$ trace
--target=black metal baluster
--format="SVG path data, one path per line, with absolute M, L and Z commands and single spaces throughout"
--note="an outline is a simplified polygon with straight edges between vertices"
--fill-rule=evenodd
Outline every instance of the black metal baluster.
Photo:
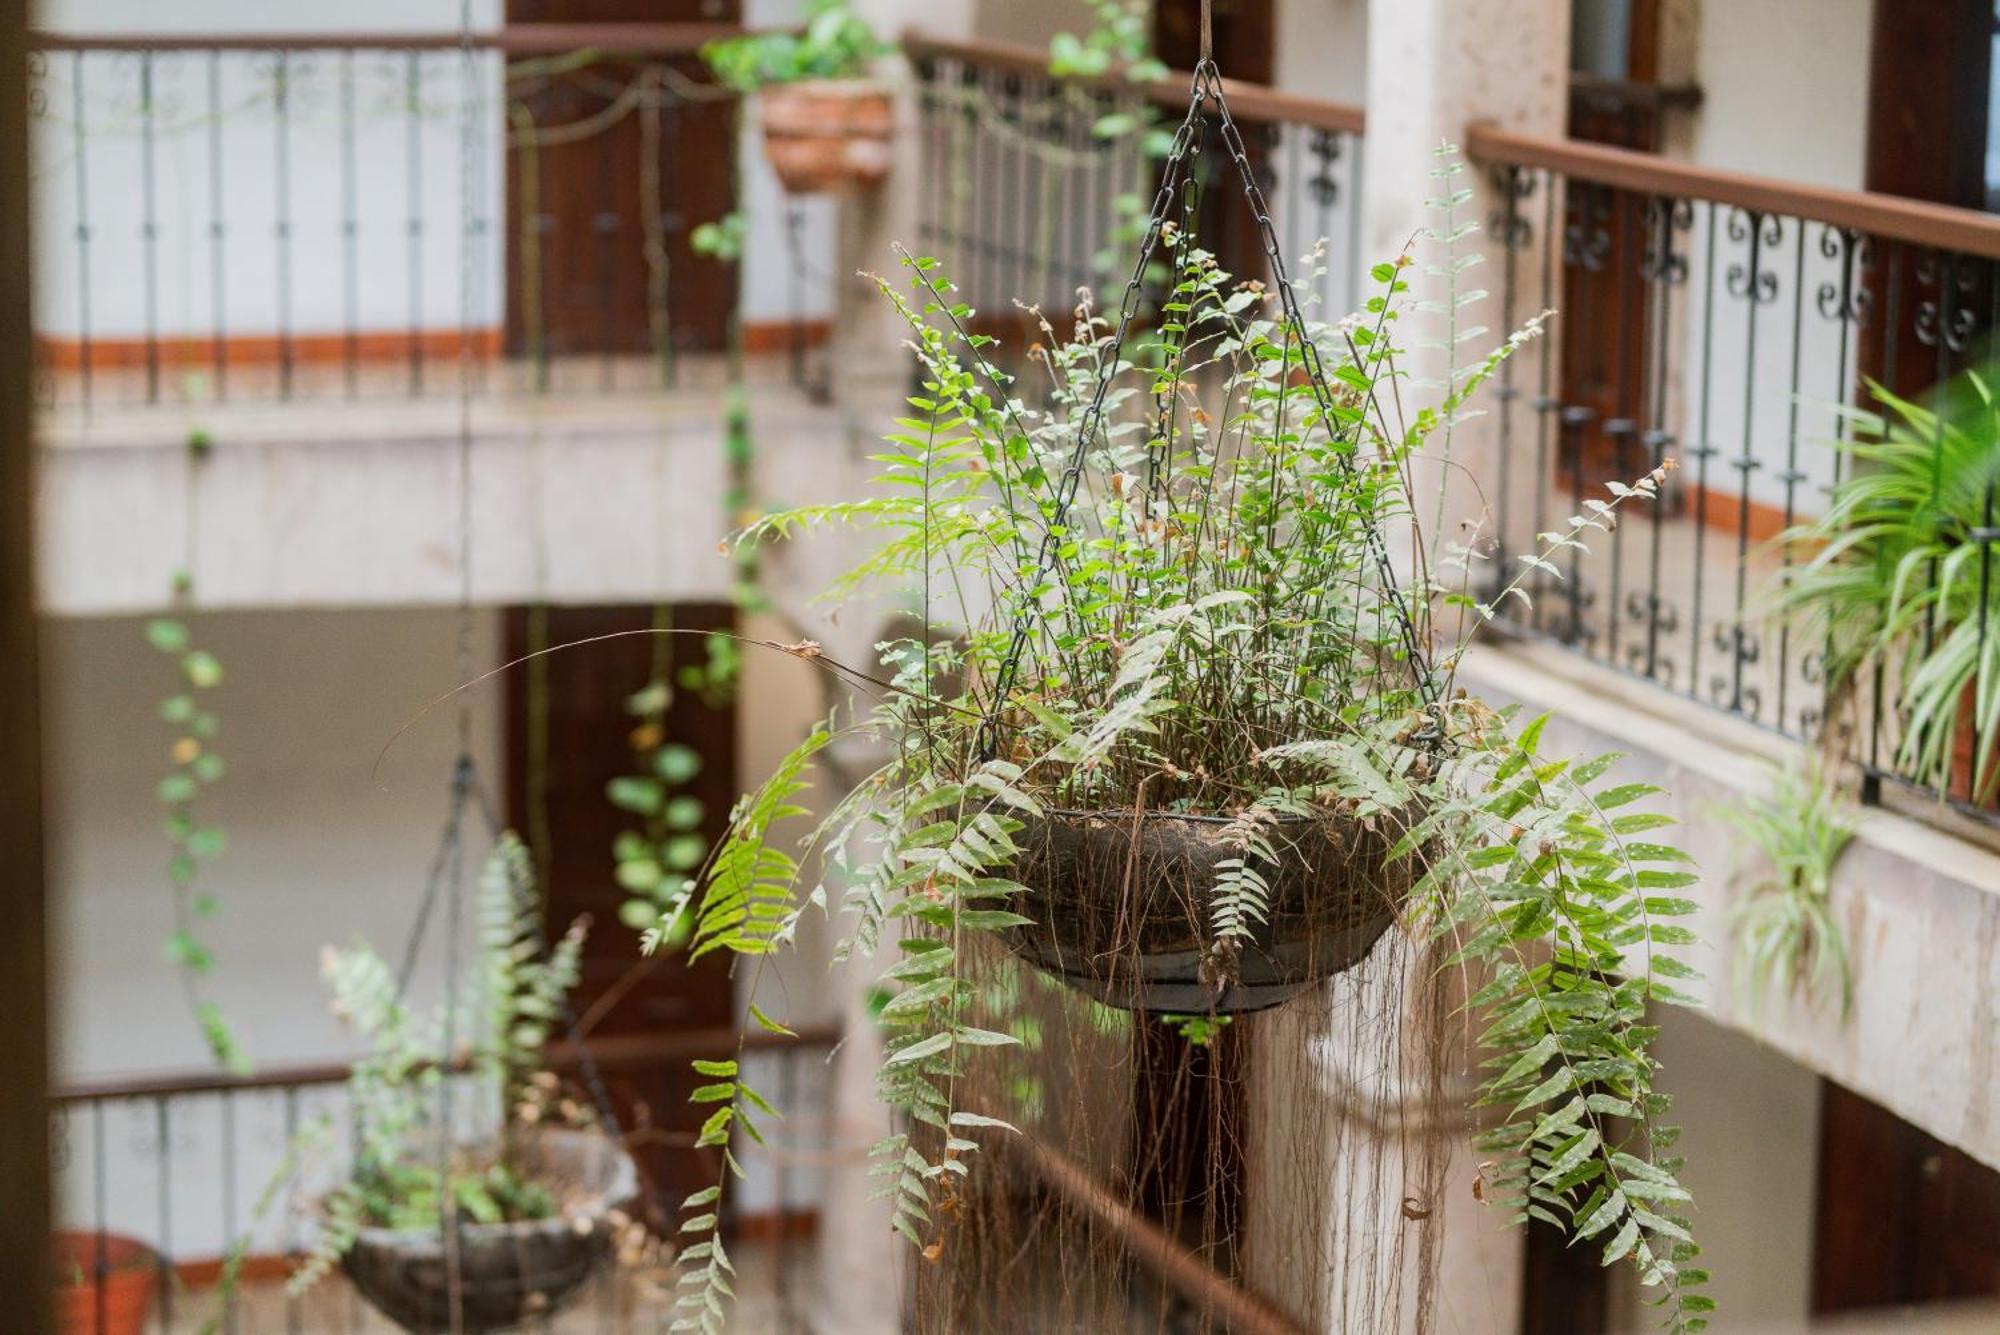
M 1361 153 L 1354 137 L 1343 133 L 1339 141 L 1344 144 L 1347 169 L 1348 220 L 1347 225 L 1347 260 L 1349 292 L 1348 308 L 1357 308 L 1360 303 L 1359 287 L 1363 270 L 1361 247 L 1362 227 L 1361 216 L 1362 196 Z
M 220 1120 L 222 1157 L 220 1178 L 221 1210 L 225 1246 L 234 1245 L 237 1239 L 237 1151 L 235 1105 L 233 1092 L 225 1090 L 220 1093 Z M 232 1292 L 225 1297 L 224 1318 L 225 1328 L 233 1335 L 238 1331 L 239 1313 L 236 1293 Z
M 1789 531 L 1796 517 L 1796 486 L 1806 478 L 1799 465 L 1799 439 L 1801 404 L 1801 369 L 1805 283 L 1806 219 L 1796 219 L 1792 343 L 1789 376 L 1787 439 L 1785 469 L 1777 476 L 1784 486 L 1782 529 Z M 1785 732 L 1790 668 L 1790 620 L 1779 618 L 1775 726 Z M 1780 543 L 1781 588 L 1789 585 L 1791 560 L 1790 543 Z
M 215 398 L 219 401 L 227 398 L 228 352 L 227 348 L 226 293 L 227 237 L 223 172 L 223 116 L 221 90 L 221 51 L 210 50 L 207 65 L 209 169 L 209 232 L 211 267 L 211 363 Z
M 669 205 L 667 199 L 678 200 L 679 156 L 683 139 L 682 115 L 683 101 L 677 93 L 670 93 L 664 100 L 662 147 L 664 160 L 661 171 L 667 197 L 659 201 L 662 215 L 660 221 L 663 253 L 671 254 L 672 235 L 686 230 L 687 214 L 677 203 Z M 664 328 L 660 351 L 663 362 L 663 385 L 671 389 L 677 382 L 679 365 L 671 287 L 664 285 L 661 301 Z M 731 184 L 732 198 L 736 198 L 740 188 L 732 166 Z
M 547 394 L 551 386 L 552 364 L 549 304 L 552 287 L 551 275 L 555 265 L 554 245 L 558 222 L 546 195 L 547 181 L 540 169 L 540 158 L 538 154 L 535 159 L 537 178 L 534 212 L 524 219 L 524 226 L 532 230 L 531 242 L 537 257 L 534 274 L 533 327 L 528 333 L 533 385 L 537 393 Z M 551 99 L 551 83 L 544 78 L 529 101 L 531 126 L 560 122 L 560 111 L 550 111 L 551 100 L 561 109 L 561 99 Z
M 1990 740 L 1985 730 L 1985 710 L 1991 690 L 1985 668 L 1989 629 L 1992 546 L 2000 530 L 1995 528 L 1995 482 L 1989 474 L 1983 493 L 1981 526 L 1971 535 L 1979 546 L 1980 560 L 1975 663 L 1980 666 L 1975 678 L 1974 716 L 1971 722 L 1975 730 L 1971 772 L 1967 778 L 1969 799 L 1977 805 L 1984 806 L 1990 801 L 1981 783 Z
M 1672 292 L 1686 281 L 1688 271 L 1686 258 L 1675 246 L 1674 233 L 1692 225 L 1692 205 L 1687 201 L 1657 196 L 1653 202 L 1655 237 L 1651 271 L 1654 287 L 1654 307 L 1649 426 L 1642 439 L 1652 470 L 1661 470 L 1676 439 L 1667 428 L 1667 402 L 1675 331 L 1672 318 Z M 1650 568 L 1644 608 L 1646 625 L 1643 671 L 1648 680 L 1660 680 L 1663 670 L 1670 685 L 1673 665 L 1660 654 L 1661 636 L 1677 630 L 1675 616 L 1662 597 L 1663 547 L 1667 501 L 1664 485 L 1650 508 Z
M 341 229 L 343 266 L 343 371 L 347 396 L 352 399 L 358 395 L 359 348 L 358 177 L 356 150 L 354 53 L 352 49 L 341 52 L 340 71 L 340 137 L 342 215 Z
M 1837 354 L 1834 362 L 1832 403 L 1845 406 L 1853 399 L 1855 385 L 1849 373 L 1850 327 L 1864 325 L 1873 296 L 1857 277 L 1857 263 L 1864 269 L 1872 261 L 1872 238 L 1853 229 L 1823 224 L 1819 249 L 1824 258 L 1839 261 L 1839 282 L 1823 281 L 1815 297 L 1820 315 L 1837 323 Z M 1820 727 L 1837 726 L 1830 711 L 1838 684 L 1831 676 L 1835 651 L 1834 628 L 1830 626 L 1818 650 L 1819 703 L 1815 707 Z M 1846 413 L 1834 414 L 1830 482 L 1823 493 L 1829 500 L 1837 492 L 1844 470 L 1844 447 L 1849 435 Z M 1810 655 L 1802 664 L 1802 674 L 1811 680 L 1815 665 Z
M 970 206 L 967 212 L 967 228 L 970 257 L 966 294 L 975 306 L 982 307 L 993 282 L 992 233 L 995 227 L 994 208 L 995 200 L 989 177 L 992 167 L 991 137 L 976 103 L 968 105 L 967 112 L 970 137 Z M 979 69 L 974 72 L 974 96 L 982 102 L 989 101 L 992 76 L 988 70 Z
M 86 54 L 79 50 L 72 55 L 73 95 L 72 102 L 76 221 L 74 231 L 78 257 L 78 326 L 79 394 L 87 418 L 94 401 L 92 372 L 93 354 L 91 311 L 90 218 L 88 183 L 87 124 L 84 69 Z
M 1949 252 L 1931 251 L 1919 257 L 1916 272 L 1919 283 L 1936 280 L 1937 298 L 1917 304 L 1913 330 L 1919 343 L 1933 348 L 1932 384 L 1941 391 L 1951 373 L 1952 332 L 1960 325 L 1956 300 L 1959 257 Z M 1935 509 L 1942 478 L 1942 458 L 1946 425 L 1944 406 L 1940 405 L 1935 417 L 1931 453 L 1930 506 Z M 1940 783 L 1930 784 L 1922 772 L 1904 772 L 1904 777 L 1922 783 L 1940 798 L 1952 796 L 1955 760 L 1948 758 Z M 1935 647 L 1940 609 L 1935 603 L 1923 618 L 1923 655 L 1928 660 Z M 1940 560 L 1934 553 L 1927 564 L 1926 579 L 1933 596 L 1939 591 Z
M 1585 277 L 1577 283 L 1571 326 L 1584 349 L 1596 349 L 1600 344 L 1598 303 L 1593 298 L 1596 285 L 1588 276 L 1602 271 L 1612 251 L 1608 221 L 1610 205 L 1609 188 L 1596 183 L 1570 181 L 1563 234 L 1562 260 L 1565 270 L 1577 269 Z M 1561 458 L 1567 462 L 1570 482 L 1569 514 L 1582 510 L 1586 466 L 1586 430 L 1598 417 L 1593 404 L 1566 402 L 1559 412 Z M 1568 550 L 1569 568 L 1565 581 L 1569 612 L 1564 641 L 1589 655 L 1595 632 L 1586 641 L 1583 614 L 1586 601 L 1583 585 L 1582 552 L 1573 546 Z M 1588 375 L 1583 386 L 1562 386 L 1564 396 L 1576 388 L 1590 389 Z
M 1731 266 L 1725 280 L 1729 292 L 1746 302 L 1741 450 L 1731 466 L 1738 472 L 1737 534 L 1733 616 L 1726 641 L 1718 640 L 1718 649 L 1728 648 L 1733 660 L 1728 686 L 1729 710 L 1755 718 L 1760 712 L 1760 698 L 1756 688 L 1745 684 L 1745 667 L 1759 657 L 1745 618 L 1748 592 L 1749 540 L 1753 475 L 1764 466 L 1755 454 L 1758 320 L 1760 309 L 1777 298 L 1776 272 L 1763 268 L 1765 248 L 1782 242 L 1782 220 L 1761 211 L 1737 209 L 1730 215 L 1729 236 L 1747 245 L 1747 262 Z
M 798 196 L 786 196 L 784 219 L 788 253 L 787 282 L 790 317 L 787 335 L 789 381 L 797 389 L 807 385 L 807 352 L 805 334 L 804 293 L 806 276 L 805 253 L 804 203 Z
M 421 81 L 421 53 L 413 48 L 406 52 L 404 94 L 407 217 L 406 224 L 406 248 L 409 324 L 407 339 L 410 394 L 414 397 L 423 393 L 424 367 L 423 330 L 424 326 L 423 253 L 424 225 Z
M 285 1143 L 288 1147 L 298 1144 L 300 1117 L 299 1103 L 301 1090 L 296 1084 L 283 1086 L 282 1094 Z M 285 1297 L 287 1335 L 301 1335 L 303 1324 L 301 1298 L 287 1286 Z M 295 1268 L 300 1254 L 298 1243 L 296 1212 L 287 1212 L 286 1243 L 288 1268 Z M 296 1189 L 300 1168 L 295 1164 L 292 1169 L 292 1187 Z
M 797 1310 L 792 1275 L 792 1211 L 791 1156 L 797 1147 L 794 1142 L 776 1157 L 774 1189 L 777 1218 L 776 1271 L 780 1308 L 785 1329 L 789 1334 L 803 1329 Z M 799 1108 L 797 1067 L 802 1053 L 793 1049 L 783 1049 L 776 1054 L 780 1065 L 780 1101 L 785 1116 L 796 1121 Z
M 1631 371 L 1634 333 L 1644 327 L 1643 299 L 1634 292 L 1643 269 L 1643 250 L 1635 231 L 1641 197 L 1621 191 L 1609 196 L 1614 224 L 1619 230 L 1620 243 L 1608 252 L 1619 260 L 1613 309 L 1616 332 L 1615 410 L 1602 429 L 1611 448 L 1613 477 L 1628 483 L 1632 474 L 1631 449 L 1644 408 L 1636 403 Z M 1624 525 L 1618 525 L 1610 531 L 1609 594 L 1605 608 L 1606 662 L 1618 666 L 1621 619 L 1624 602 Z
M 1021 75 L 1010 73 L 1002 77 L 1002 119 L 1009 130 L 1007 158 L 1003 167 L 1004 177 L 1009 183 L 1007 205 L 1009 224 L 1001 231 L 1004 261 L 1002 286 L 993 293 L 995 313 L 1006 310 L 1006 305 L 1018 295 L 1032 292 L 1032 265 L 1031 252 L 1036 198 L 1029 185 L 1032 155 L 1028 147 L 1029 131 L 1025 114 L 1025 82 Z
M 1500 363 L 1496 401 L 1498 449 L 1494 486 L 1495 504 L 1492 562 L 1488 579 L 1489 601 L 1509 580 L 1509 506 L 1513 468 L 1513 410 L 1520 393 L 1514 382 L 1513 357 L 1509 357 Z M 1528 230 L 1520 211 L 1524 183 L 1532 181 L 1521 167 L 1512 164 L 1498 167 L 1492 175 L 1504 201 L 1499 217 L 1491 225 L 1504 252 L 1501 289 L 1501 323 L 1503 334 L 1510 335 L 1517 326 L 1518 257 Z M 1507 608 L 1494 607 L 1496 616 L 1507 617 Z
M 1306 174 L 1303 167 L 1304 147 L 1298 126 L 1294 124 L 1281 137 L 1281 150 L 1285 159 L 1284 179 L 1288 183 L 1282 197 L 1286 237 L 1295 250 L 1304 240 L 1301 225 L 1302 203 L 1306 187 Z M 1326 278 L 1320 278 L 1321 296 L 1326 303 L 1331 304 L 1331 294 L 1325 291 Z M 1331 316 L 1331 312 L 1322 311 L 1323 315 Z
M 155 1138 L 157 1142 L 156 1193 L 158 1247 L 154 1256 L 158 1275 L 162 1332 L 170 1332 L 174 1330 L 175 1278 L 173 1267 L 173 1221 L 171 1179 L 172 1155 L 170 1098 L 162 1094 L 154 1099 Z
M 1899 387 L 1900 341 L 1899 325 L 1903 300 L 1904 274 L 1907 263 L 1903 242 L 1891 240 L 1887 253 L 1888 287 L 1884 308 L 1882 384 L 1893 389 Z M 1882 772 L 1881 747 L 1886 725 L 1886 668 L 1878 656 L 1873 673 L 1870 719 L 1869 757 L 1862 784 L 1861 801 L 1872 806 L 1880 801 L 1880 780 Z
M 144 50 L 140 55 L 139 77 L 140 85 L 142 295 L 144 318 L 145 399 L 148 404 L 158 403 L 160 391 L 160 354 L 158 324 L 158 266 L 157 245 L 159 233 L 156 186 L 154 52 Z
M 1534 535 L 1547 530 L 1546 497 L 1554 481 L 1550 468 L 1556 417 L 1561 405 L 1554 391 L 1554 357 L 1550 339 L 1539 340 L 1538 392 L 1534 404 L 1537 416 L 1535 469 L 1531 485 L 1534 502 Z M 1557 178 L 1550 172 L 1543 172 L 1544 204 L 1541 280 L 1541 309 L 1548 310 L 1555 308 L 1555 270 L 1562 234 L 1556 227 Z M 1532 591 L 1533 625 L 1538 632 L 1544 628 L 1542 580 L 1528 577 L 1523 586 Z M 1538 548 L 1540 539 L 1531 536 L 1531 540 Z M 1567 194 L 1568 182 L 1563 180 L 1563 193 Z
M 92 1125 L 94 1244 L 93 1280 L 96 1335 L 109 1335 L 108 1314 L 109 1233 L 108 1224 L 108 1165 L 105 1142 L 103 1099 L 94 1099 L 90 1102 Z
M 1697 442 L 1688 452 L 1696 458 L 1693 578 L 1689 683 L 1689 696 L 1700 698 L 1701 653 L 1704 636 L 1703 612 L 1706 568 L 1704 557 L 1710 495 L 1708 480 L 1710 460 L 1718 453 L 1712 438 L 1714 319 L 1716 303 L 1717 206 L 1713 201 L 1707 203 L 1703 291 L 1703 327 L 1701 340 L 1700 407 Z
M 597 135 L 600 206 L 592 221 L 598 256 L 599 319 L 601 348 L 600 388 L 608 393 L 614 387 L 617 345 L 615 295 L 620 219 L 616 196 L 617 173 L 614 158 L 615 138 L 607 132 Z
M 1342 149 L 1340 138 L 1335 132 L 1316 127 L 1311 134 L 1311 151 L 1314 162 L 1311 176 L 1306 185 L 1315 208 L 1313 232 L 1315 241 L 1324 239 L 1328 246 L 1327 268 L 1332 269 L 1332 219 L 1341 194 L 1337 168 Z M 1321 280 L 1324 284 L 1330 281 L 1330 276 Z M 1349 302 L 1350 308 L 1357 303 Z
M 292 295 L 290 140 L 290 121 L 289 52 L 280 49 L 276 54 L 274 94 L 275 144 L 275 210 L 274 233 L 276 260 L 276 292 L 280 400 L 290 400 L 293 387 L 294 355 L 292 328 Z

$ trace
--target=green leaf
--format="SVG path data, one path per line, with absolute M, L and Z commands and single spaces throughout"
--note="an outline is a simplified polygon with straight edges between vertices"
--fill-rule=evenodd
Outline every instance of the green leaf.
M 199 688 L 208 688 L 219 684 L 223 675 L 222 667 L 215 657 L 205 651 L 196 650 L 186 654 L 182 661 L 182 669 L 189 682 Z
M 638 776 L 621 776 L 611 779 L 607 785 L 607 796 L 612 804 L 622 809 L 645 815 L 658 814 L 664 798 L 664 790 L 658 781 Z
M 163 653 L 178 654 L 185 652 L 189 642 L 189 633 L 185 623 L 169 618 L 159 618 L 148 622 L 145 631 L 148 642 Z
M 749 1014 L 754 1023 L 766 1032 L 787 1037 L 797 1037 L 797 1033 L 769 1017 L 754 1001 L 749 1007 Z

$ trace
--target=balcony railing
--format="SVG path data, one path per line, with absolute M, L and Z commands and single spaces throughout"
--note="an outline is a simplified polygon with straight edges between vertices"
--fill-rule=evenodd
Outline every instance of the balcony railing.
M 1672 691 L 1796 738 L 1815 738 L 1830 724 L 1872 780 L 1895 779 L 1898 723 L 1876 683 L 1863 683 L 1858 707 L 1829 720 L 1823 649 L 1768 614 L 1764 599 L 1793 559 L 1769 539 L 1819 512 L 1842 473 L 1847 407 L 1868 406 L 1867 380 L 1911 396 L 1949 378 L 1977 355 L 2000 312 L 2000 217 L 1868 193 L 1819 188 L 1695 167 L 1638 152 L 1471 126 L 1468 153 L 1491 172 L 1503 202 L 1490 224 L 1506 248 L 1497 314 L 1510 325 L 1548 308 L 1560 311 L 1554 333 L 1505 367 L 1496 407 L 1498 454 L 1482 479 L 1497 570 L 1518 571 L 1518 558 L 1610 480 L 1629 481 L 1671 457 L 1682 463 L 1664 502 L 1628 521 L 1534 593 L 1531 611 L 1509 600 L 1508 624 Z M 1975 537 L 1986 561 L 1993 531 Z
M 454 392 L 465 360 L 483 387 L 598 391 L 671 385 L 687 352 L 720 347 L 737 300 L 736 266 L 694 254 L 691 233 L 734 207 L 733 97 L 708 79 L 696 53 L 730 24 L 532 24 L 473 35 L 400 33 L 36 37 L 32 65 L 37 146 L 37 328 L 45 406 L 388 397 Z M 757 338 L 803 347 L 809 297 L 773 273 Z
M 269 1184 L 296 1170 L 286 1159 L 286 1145 L 303 1129 L 324 1119 L 337 1132 L 326 1140 L 335 1161 L 318 1168 L 337 1173 L 350 1110 L 344 1065 L 272 1068 L 246 1078 L 202 1073 L 72 1083 L 54 1096 L 54 1171 L 59 1227 L 83 1236 L 81 1272 L 65 1278 L 103 1294 L 112 1237 L 135 1237 L 151 1248 L 160 1274 L 155 1315 L 160 1332 L 193 1331 L 217 1317 L 217 1329 L 362 1330 L 379 1328 L 354 1294 L 335 1282 L 300 1299 L 276 1291 L 306 1238 L 290 1199 L 259 1217 L 256 1203 Z M 793 1292 L 789 1256 L 817 1214 L 822 1183 L 812 1140 L 825 1140 L 829 1097 L 825 1062 L 839 1035 L 834 1030 L 805 1028 L 794 1039 L 757 1031 L 744 1036 L 745 1061 L 785 1117 L 784 1144 L 747 1160 L 752 1172 L 726 1202 L 731 1220 L 775 1245 L 772 1291 L 761 1298 L 784 1314 L 804 1296 Z M 726 1029 L 593 1041 L 590 1059 L 614 1102 L 699 1058 L 716 1058 L 737 1051 L 738 1035 Z M 677 1138 L 683 1107 L 651 1107 L 634 1153 L 665 1152 L 699 1168 L 703 1181 L 717 1172 L 691 1148 L 702 1110 Z M 246 1245 L 242 1284 L 228 1308 L 218 1311 L 214 1287 L 224 1256 L 236 1245 Z M 633 1296 L 608 1273 L 587 1297 L 607 1321 L 628 1308 Z M 668 1218 L 679 1203 L 675 1183 L 653 1182 Z M 581 1064 L 574 1050 L 553 1053 L 555 1069 L 575 1073 Z M 773 1329 L 799 1329 L 795 1313 Z
M 1135 81 L 1116 74 L 1087 79 L 1051 77 L 1047 53 L 1005 43 L 944 41 L 912 33 L 902 43 L 919 79 L 919 236 L 977 312 L 1005 316 L 1016 302 L 1038 304 L 1063 334 L 1079 287 L 1115 298 L 1126 277 L 1119 224 L 1135 222 L 1152 196 L 1156 166 L 1140 130 L 1156 112 L 1170 132 L 1188 106 L 1190 76 L 1181 72 L 1156 81 Z M 1314 257 L 1293 267 L 1314 280 L 1321 312 L 1343 313 L 1355 305 L 1358 279 L 1360 108 L 1230 81 L 1227 89 L 1282 241 Z M 1234 172 L 1214 135 L 1196 170 L 1214 187 L 1213 232 L 1205 241 L 1239 278 L 1262 277 L 1263 259 L 1254 223 L 1227 174 Z

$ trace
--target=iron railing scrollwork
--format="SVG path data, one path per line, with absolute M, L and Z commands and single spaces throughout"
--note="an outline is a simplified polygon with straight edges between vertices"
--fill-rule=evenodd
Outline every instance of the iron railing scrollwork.
M 2000 218 L 1930 204 L 1710 170 L 1637 152 L 1480 127 L 1468 128 L 1467 145 L 1491 184 L 1489 222 L 1502 270 L 1497 301 L 1509 328 L 1539 309 L 1560 311 L 1553 333 L 1501 368 L 1492 476 L 1479 479 L 1490 504 L 1495 569 L 1505 571 L 1591 489 L 1678 461 L 1662 502 L 1597 539 L 1592 558 L 1531 589 L 1535 604 L 1495 609 L 1506 624 L 1704 704 L 1800 739 L 1832 738 L 1864 767 L 1870 793 L 1915 779 L 1899 771 L 1893 682 L 1828 682 L 1828 645 L 1807 642 L 1770 607 L 1799 556 L 1775 536 L 1820 514 L 1846 466 L 1840 448 L 1854 433 L 1852 410 L 1869 408 L 1871 382 L 1913 397 L 1975 363 L 2000 325 Z M 2000 813 L 1972 808 L 1956 778 L 1946 791 L 1933 778 L 1927 791 L 1990 821 Z M 1980 571 L 1991 565 L 1991 525 L 1968 534 Z M 1985 596 L 1981 593 L 1978 632 L 1984 646 Z

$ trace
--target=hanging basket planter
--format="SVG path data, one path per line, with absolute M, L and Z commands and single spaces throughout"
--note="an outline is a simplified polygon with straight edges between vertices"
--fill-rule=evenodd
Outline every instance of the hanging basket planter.
M 1248 941 L 1222 945 L 1213 926 L 1213 900 L 1223 864 L 1244 854 L 1223 837 L 1231 821 L 1220 816 L 1128 811 L 1051 811 L 1019 832 L 1015 877 L 1028 888 L 1021 911 L 1034 922 L 1011 930 L 1009 945 L 1019 956 L 1105 1005 L 1151 1014 L 1238 1014 L 1267 1009 L 1360 962 L 1392 924 L 1409 883 L 1408 862 L 1384 866 L 1393 837 L 1352 819 L 1292 817 L 1279 821 L 1265 834 L 1279 861 L 1258 869 L 1269 888 L 1269 922 L 1257 923 Z
M 893 102 L 887 87 L 867 79 L 827 79 L 772 85 L 760 92 L 765 153 L 785 190 L 793 194 L 829 193 L 847 187 L 877 185 L 888 176 L 893 154 Z
M 553 1217 L 519 1222 L 463 1225 L 458 1236 L 459 1329 L 471 1335 L 510 1328 L 554 1312 L 593 1276 L 606 1259 L 614 1239 L 609 1214 L 638 1196 L 637 1169 L 622 1145 L 596 1131 L 548 1130 L 537 1133 L 524 1148 L 524 1164 L 537 1180 L 556 1190 L 563 1209 Z M 357 1290 L 381 1313 L 406 1331 L 424 1333 L 452 1330 L 451 1297 L 453 1269 L 438 1231 L 362 1227 L 341 1266 Z

